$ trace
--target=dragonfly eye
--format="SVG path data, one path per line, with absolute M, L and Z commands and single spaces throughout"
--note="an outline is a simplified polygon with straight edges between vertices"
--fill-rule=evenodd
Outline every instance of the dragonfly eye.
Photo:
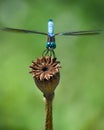
M 47 42 L 46 44 L 46 48 L 49 49 L 55 49 L 56 47 L 56 46 L 55 42 Z

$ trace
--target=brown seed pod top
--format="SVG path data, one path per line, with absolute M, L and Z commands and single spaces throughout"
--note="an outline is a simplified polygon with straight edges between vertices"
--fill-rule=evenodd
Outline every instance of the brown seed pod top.
M 42 56 L 42 58 L 38 58 L 36 61 L 33 61 L 31 66 L 30 67 L 32 70 L 30 72 L 33 76 L 35 82 L 37 86 L 43 93 L 45 97 L 49 99 L 53 98 L 55 88 L 56 88 L 59 82 L 60 78 L 60 74 L 59 69 L 61 68 L 60 66 L 60 62 L 55 60 L 57 59 L 56 58 L 50 57 Z
M 48 57 L 43 56 L 43 57 L 39 59 L 39 57 L 36 61 L 32 61 L 32 65 L 29 67 L 33 69 L 29 72 L 32 73 L 33 77 L 42 80 L 40 81 L 44 80 L 48 80 L 52 77 L 57 73 L 58 73 L 60 68 L 62 68 L 60 66 L 60 62 L 55 60 L 57 59 L 56 58 Z

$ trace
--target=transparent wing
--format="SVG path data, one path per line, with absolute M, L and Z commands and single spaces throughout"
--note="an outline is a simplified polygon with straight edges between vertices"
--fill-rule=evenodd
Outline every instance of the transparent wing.
M 18 29 L 14 28 L 2 27 L 0 27 L 0 30 L 10 32 L 20 33 L 24 33 L 37 34 L 47 35 L 47 33 L 43 32 L 36 31 L 32 30 Z
M 104 33 L 104 31 L 102 30 L 90 30 L 88 31 L 82 31 L 68 32 L 57 33 L 54 35 L 58 35 L 62 36 L 60 35 L 71 36 L 75 36 L 86 35 L 84 36 L 89 35 L 96 35 Z

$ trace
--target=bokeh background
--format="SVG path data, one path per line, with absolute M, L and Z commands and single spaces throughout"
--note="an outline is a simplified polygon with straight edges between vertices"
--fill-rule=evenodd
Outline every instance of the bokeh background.
M 104 130 L 104 34 L 101 35 L 91 36 L 69 37 L 65 36 L 58 36 L 56 39 L 57 47 L 55 51 L 58 59 L 61 63 L 62 68 L 61 71 L 61 78 L 60 83 L 55 93 L 55 97 L 53 105 L 53 114 L 54 130 Z M 15 34 L 14 33 L 2 32 L 0 30 L 0 130 L 44 130 L 45 110 L 42 93 L 39 91 L 35 85 L 31 75 L 29 73 L 30 69 L 31 61 L 41 56 L 42 53 L 45 48 L 46 41 L 46 37 L 39 35 Z M 47 32 L 47 25 L 48 19 L 53 18 L 55 25 L 55 32 L 72 31 L 80 30 L 99 29 L 104 29 L 104 0 L 37 0 L 0 0 L 0 26 L 5 26 L 9 27 L 29 29 Z

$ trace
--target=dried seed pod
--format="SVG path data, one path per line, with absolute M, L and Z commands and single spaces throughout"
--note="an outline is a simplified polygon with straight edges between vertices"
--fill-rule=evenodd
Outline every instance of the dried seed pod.
M 49 97 L 53 95 L 54 95 L 54 91 L 58 84 L 60 79 L 60 74 L 59 69 L 61 68 L 60 66 L 60 62 L 55 60 L 57 59 L 55 58 L 42 56 L 42 58 L 39 58 L 35 61 L 33 61 L 31 66 L 30 67 L 32 70 L 30 72 L 33 76 L 34 79 L 37 86 L 43 93 L 45 97 Z

